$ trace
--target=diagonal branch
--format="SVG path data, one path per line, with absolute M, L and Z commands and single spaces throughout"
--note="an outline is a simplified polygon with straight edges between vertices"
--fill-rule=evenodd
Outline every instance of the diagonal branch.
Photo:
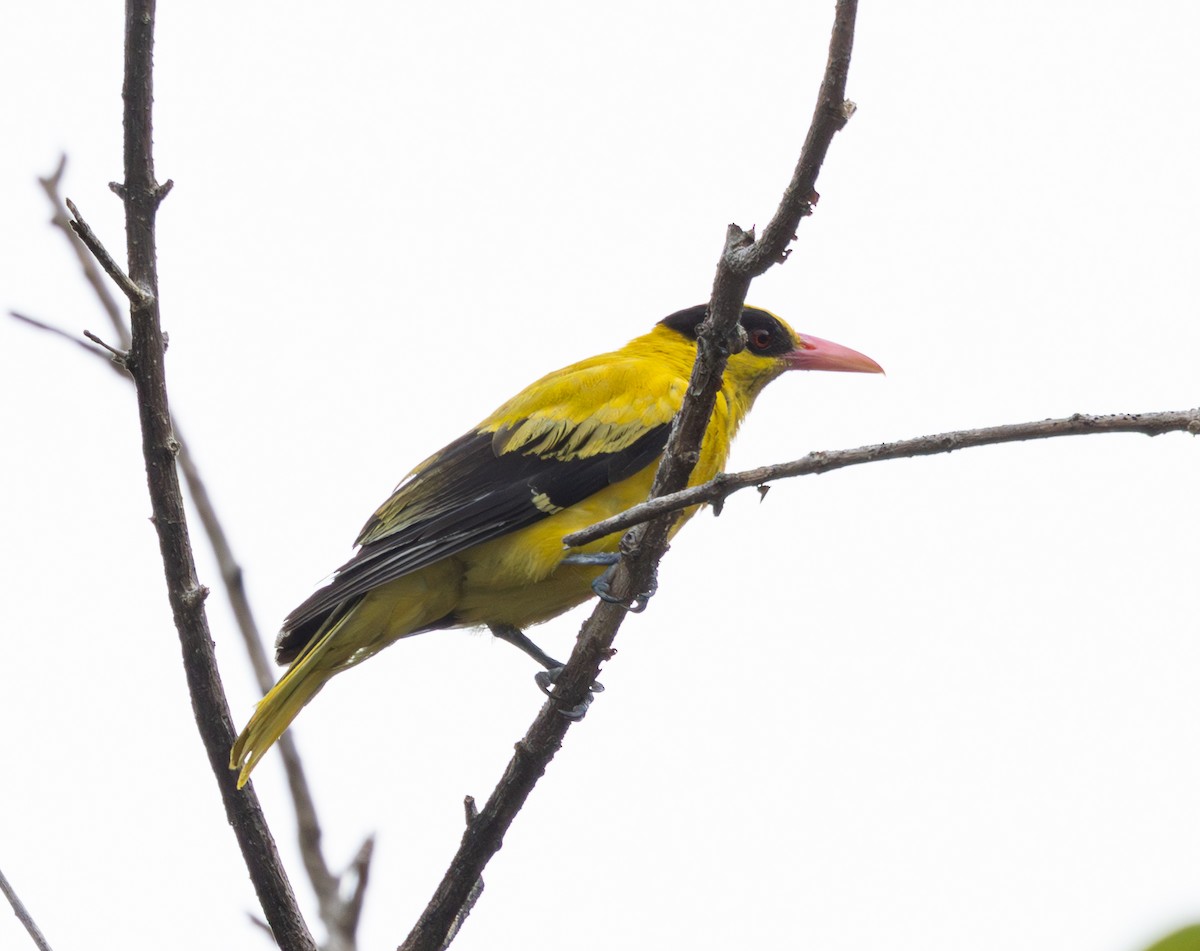
M 683 488 L 696 462 L 701 439 L 710 418 L 735 329 L 752 278 L 783 258 L 785 249 L 802 217 L 810 211 L 816 178 L 833 135 L 844 126 L 848 113 L 844 97 L 857 5 L 856 0 L 838 0 L 826 70 L 812 123 L 793 178 L 762 242 L 731 224 L 715 278 L 708 321 L 701 337 L 691 382 L 654 481 L 652 498 Z M 432 951 L 446 947 L 465 912 L 472 890 L 490 858 L 498 851 L 510 824 L 561 745 L 571 721 L 558 711 L 583 703 L 603 661 L 612 655 L 612 643 L 626 612 L 622 606 L 601 601 L 582 628 L 569 661 L 556 682 L 554 699 L 543 705 L 481 812 L 467 827 L 460 846 L 433 897 L 401 947 L 401 951 Z M 649 589 L 675 516 L 667 515 L 631 531 L 620 543 L 624 556 L 612 579 L 612 593 L 623 600 Z
M 43 331 L 66 340 L 79 347 L 91 354 L 101 357 L 118 369 L 120 368 L 105 351 L 92 346 L 72 334 L 52 325 L 17 311 L 9 311 L 9 316 L 35 329 Z
M 67 156 L 63 153 L 55 170 L 50 176 L 37 178 L 39 183 L 51 204 L 53 211 L 50 223 L 62 231 L 79 261 L 85 279 L 93 289 L 117 335 L 119 349 L 128 350 L 131 343 L 123 312 L 109 288 L 90 253 L 70 225 L 69 214 L 61 194 L 61 184 L 66 170 Z
M 564 537 L 565 547 L 575 547 L 667 514 L 699 504 L 720 505 L 730 495 L 745 488 L 756 487 L 764 491 L 767 483 L 782 479 L 822 473 L 852 466 L 881 461 L 946 453 L 973 447 L 1039 439 L 1102 433 L 1137 433 L 1153 436 L 1178 430 L 1200 435 L 1200 411 L 1199 407 L 1188 410 L 1097 416 L 1076 413 L 1070 417 L 957 431 L 844 450 L 813 452 L 799 459 L 735 473 L 720 474 L 711 481 L 641 503 L 615 516 Z
M 369 835 L 342 876 L 332 873 L 322 850 L 323 835 L 315 804 L 295 739 L 289 731 L 277 741 L 295 811 L 301 855 L 318 901 L 318 913 L 330 937 L 326 951 L 349 951 L 356 947 L 357 924 L 361 916 L 375 837 Z M 189 495 L 212 546 L 220 574 L 261 691 L 266 694 L 274 683 L 274 675 L 249 603 L 241 567 L 232 550 L 186 439 L 172 416 L 172 426 L 178 446 L 177 463 L 185 481 Z M 12 310 L 10 317 L 65 340 L 102 359 L 127 380 L 132 379 L 125 370 L 124 353 L 117 359 L 60 328 Z M 343 880 L 355 883 L 348 895 L 343 895 Z M 118 316 L 118 330 L 125 330 Z M 128 340 L 127 330 L 121 339 Z
M 28 933 L 39 951 L 51 951 L 51 948 L 38 926 L 1 870 L 0 872 L 0 891 L 8 901 L 15 915 Z
M 132 337 L 126 365 L 135 381 L 149 491 L 168 588 L 168 595 L 182 650 L 184 666 L 196 719 L 226 810 L 274 937 L 282 948 L 311 951 L 316 948 L 301 915 L 255 794 L 239 794 L 227 765 L 227 753 L 235 734 L 219 674 L 204 607 L 207 591 L 197 580 L 175 459 L 178 449 L 169 414 L 164 368 L 165 344 L 159 314 L 155 223 L 158 206 L 169 189 L 169 183 L 159 184 L 155 177 L 152 143 L 152 57 L 156 0 L 127 0 L 125 13 L 124 110 L 124 182 L 115 188 L 125 206 L 129 284 L 138 292 L 130 296 Z M 89 245 L 102 264 L 107 256 Z
M 834 134 L 843 129 L 857 107 L 844 97 L 854 37 L 857 3 L 838 2 L 826 67 L 814 112 L 799 160 L 776 213 L 766 227 L 761 240 L 735 249 L 728 257 L 727 264 L 738 273 L 750 277 L 761 275 L 774 264 L 786 260 L 789 245 L 802 218 L 811 214 L 818 196 L 815 189 L 816 181 Z
M 350 866 L 339 876 L 332 872 L 322 850 L 323 833 L 297 745 L 290 731 L 277 742 L 295 809 L 301 855 L 318 901 L 318 913 L 329 935 L 327 951 L 349 951 L 356 946 L 356 933 L 364 902 L 374 841 L 371 835 L 363 843 Z M 232 549 L 189 446 L 172 415 L 172 426 L 178 446 L 177 462 L 193 504 L 213 550 L 229 602 L 262 694 L 268 692 L 276 679 L 246 592 L 242 568 Z M 130 336 L 123 314 L 93 258 L 70 224 L 69 212 L 60 194 L 67 159 L 64 154 L 53 174 L 38 179 L 53 209 L 51 224 L 60 229 L 80 260 L 85 279 L 91 285 L 110 320 L 122 350 L 130 348 Z M 131 380 L 122 360 L 110 359 L 108 355 L 59 328 L 15 311 L 9 315 L 35 328 L 63 338 L 102 359 L 127 380 Z M 354 884 L 351 889 L 343 889 L 343 880 Z
M 122 269 L 103 245 L 95 233 L 82 217 L 73 202 L 67 199 L 66 203 L 72 217 L 68 221 L 69 227 L 92 254 L 96 260 L 123 292 L 133 305 L 146 305 L 148 292 L 136 284 Z

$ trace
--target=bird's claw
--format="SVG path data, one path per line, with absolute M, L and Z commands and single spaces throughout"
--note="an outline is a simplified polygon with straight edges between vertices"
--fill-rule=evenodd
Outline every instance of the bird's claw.
M 596 565 L 607 565 L 606 570 L 592 582 L 591 587 L 599 599 L 607 603 L 620 605 L 632 613 L 640 613 L 645 610 L 651 597 L 656 593 L 658 585 L 656 573 L 652 575 L 647 591 L 638 594 L 631 599 L 622 599 L 611 594 L 611 581 L 621 557 L 620 553 L 579 553 L 570 555 L 563 559 L 563 564 Z
M 600 682 L 596 681 L 591 683 L 583 700 L 571 708 L 559 709 L 559 713 L 566 718 L 576 722 L 582 719 L 595 698 L 596 694 L 603 692 L 605 688 Z M 559 666 L 535 673 L 535 681 L 540 689 L 547 697 L 554 698 L 555 694 L 553 688 L 565 667 Z
M 592 587 L 597 596 L 604 602 L 621 606 L 631 613 L 641 613 L 647 608 L 650 598 L 656 593 L 658 584 L 656 575 L 651 577 L 649 586 L 647 591 L 637 594 L 631 599 L 624 599 L 611 595 L 611 568 L 593 582 Z

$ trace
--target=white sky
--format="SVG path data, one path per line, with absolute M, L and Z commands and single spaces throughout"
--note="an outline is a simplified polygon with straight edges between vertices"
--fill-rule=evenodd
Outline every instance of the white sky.
M 1196 442 L 1128 435 L 984 449 L 776 484 L 763 506 L 749 493 L 688 527 L 663 565 L 661 594 L 621 631 L 601 696 L 517 819 L 456 949 L 759 947 L 1130 951 L 1200 913 Z M 489 4 L 415 4 L 161 4 L 157 56 L 157 166 L 177 183 L 160 216 L 161 281 L 172 401 L 224 517 L 266 632 L 347 556 L 356 530 L 406 470 L 542 372 L 622 343 L 674 309 L 706 300 L 726 223 L 765 224 L 792 169 L 824 64 L 831 3 Z M 861 109 L 835 142 L 792 259 L 755 284 L 750 297 L 803 329 L 869 352 L 889 376 L 792 375 L 762 398 L 734 451 L 733 468 L 943 430 L 1063 415 L 1186 408 L 1197 404 L 1200 94 L 1193 4 L 1039 2 L 863 4 L 848 93 Z M 0 320 L 6 467 L 0 564 L 9 592 L 0 666 L 1 864 L 57 948 L 264 948 L 244 914 L 258 909 L 194 730 L 150 524 L 131 388 L 64 343 Z M 453 631 L 406 641 L 328 688 L 296 725 L 336 864 L 372 829 L 380 840 L 362 933 L 364 950 L 395 947 L 425 904 L 460 838 L 463 794 L 486 797 L 540 702 L 526 658 L 482 636 Z M 0 45 L 6 147 L 0 150 L 0 303 L 74 330 L 106 328 L 34 181 L 70 152 L 67 192 L 114 251 L 124 248 L 120 206 L 105 185 L 120 176 L 121 6 L 115 1 L 10 4 Z M 238 721 L 258 698 L 203 539 L 197 541 L 215 640 Z M 308 908 L 276 755 L 255 780 Z M 567 652 L 581 615 L 535 631 L 549 652 Z M 0 913 L 0 948 L 28 946 L 14 919 Z

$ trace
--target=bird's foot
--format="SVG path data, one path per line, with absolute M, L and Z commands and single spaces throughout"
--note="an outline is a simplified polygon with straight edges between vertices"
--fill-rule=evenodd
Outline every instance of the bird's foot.
M 533 658 L 546 669 L 535 674 L 535 681 L 543 693 L 550 697 L 554 697 L 553 688 L 566 665 L 550 657 L 513 625 L 496 623 L 491 623 L 489 627 L 494 636 L 516 646 Z M 559 711 L 565 716 L 576 721 L 582 719 L 597 693 L 603 692 L 604 688 L 600 682 L 593 682 L 589 687 L 585 699 L 571 708 Z
M 618 598 L 611 594 L 611 583 L 616 567 L 622 556 L 618 553 L 579 553 L 566 556 L 561 563 L 581 565 L 607 565 L 606 570 L 592 582 L 591 588 L 603 602 L 620 605 L 633 614 L 645 611 L 651 597 L 656 593 L 658 585 L 657 574 L 652 575 L 647 590 L 629 599 Z
M 561 715 L 573 721 L 578 721 L 582 719 L 595 698 L 595 694 L 603 692 L 605 688 L 599 681 L 591 683 L 585 696 L 581 702 L 570 708 L 558 710 Z M 547 696 L 554 699 L 555 695 L 553 688 L 565 668 L 561 665 L 536 673 L 535 680 L 540 690 Z

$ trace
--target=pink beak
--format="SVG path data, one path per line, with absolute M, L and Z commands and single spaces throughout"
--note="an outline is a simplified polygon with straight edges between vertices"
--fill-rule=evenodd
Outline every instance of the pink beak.
M 789 369 L 876 373 L 884 373 L 883 369 L 874 360 L 859 352 L 839 344 L 806 334 L 797 334 L 798 344 L 796 349 L 784 354 L 782 358 Z

